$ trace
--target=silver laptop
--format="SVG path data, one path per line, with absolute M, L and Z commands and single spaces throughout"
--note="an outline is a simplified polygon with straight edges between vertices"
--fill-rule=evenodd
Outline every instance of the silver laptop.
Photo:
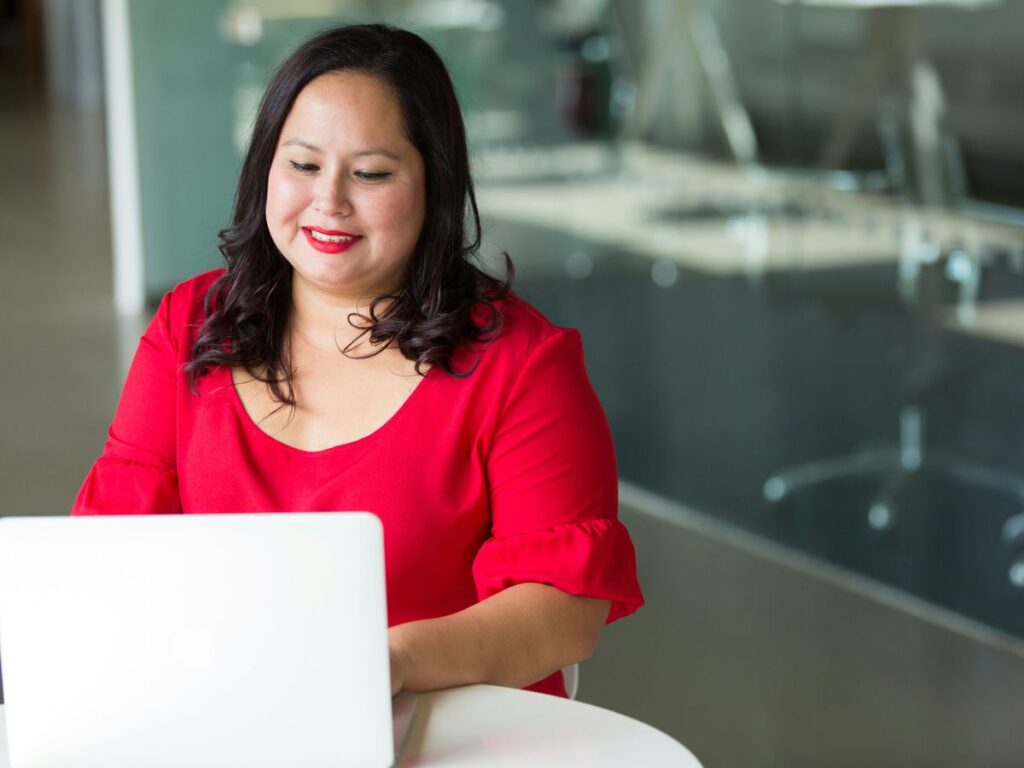
M 0 639 L 9 758 L 13 768 L 68 766 L 76 768 L 215 768 L 391 766 L 400 736 L 392 727 L 382 530 L 379 520 L 369 513 L 263 514 L 16 518 L 0 520 Z M 411 700 L 401 696 L 395 715 L 404 729 L 411 717 Z

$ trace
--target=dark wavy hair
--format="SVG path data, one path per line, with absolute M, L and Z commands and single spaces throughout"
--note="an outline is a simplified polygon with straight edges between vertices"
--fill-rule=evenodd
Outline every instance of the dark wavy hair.
M 480 246 L 481 230 L 469 165 L 464 125 L 454 89 L 441 57 L 421 37 L 402 29 L 376 24 L 343 26 L 321 32 L 299 47 L 276 71 L 262 99 L 239 178 L 231 224 L 219 233 L 220 249 L 227 263 L 227 271 L 211 286 L 205 298 L 206 319 L 197 336 L 186 369 L 192 388 L 212 366 L 240 366 L 268 385 L 275 400 L 294 407 L 293 372 L 287 357 L 287 333 L 292 307 L 292 268 L 272 242 L 265 218 L 269 172 L 282 127 L 299 92 L 316 77 L 336 71 L 355 71 L 378 78 L 392 88 L 399 101 L 406 135 L 422 156 L 425 168 L 426 215 L 407 269 L 404 283 L 396 292 L 375 297 L 367 315 L 350 316 L 348 321 L 360 329 L 381 352 L 390 342 L 415 364 L 420 375 L 426 366 L 438 366 L 451 375 L 466 376 L 476 367 L 455 371 L 453 356 L 463 345 L 487 342 L 500 333 L 502 320 L 496 302 L 509 293 L 514 271 L 505 253 L 506 277 L 503 281 L 488 275 L 472 262 Z

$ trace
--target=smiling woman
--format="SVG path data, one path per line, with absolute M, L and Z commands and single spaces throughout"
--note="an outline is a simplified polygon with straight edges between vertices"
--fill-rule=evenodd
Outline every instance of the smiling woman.
M 400 106 L 390 87 L 375 77 L 355 72 L 334 72 L 318 77 L 302 90 L 285 122 L 269 174 L 266 213 L 268 227 L 274 243 L 293 268 L 293 278 L 301 291 L 318 291 L 348 303 L 355 312 L 377 296 L 398 291 L 423 224 L 426 191 L 423 159 L 404 133 Z
M 227 269 L 196 276 L 168 293 L 139 345 L 105 448 L 76 497 L 74 514 L 371 510 L 384 526 L 393 689 L 425 690 L 475 682 L 522 686 L 565 696 L 560 669 L 592 653 L 603 625 L 641 606 L 632 542 L 617 518 L 617 471 L 608 425 L 586 375 L 578 333 L 554 326 L 510 291 L 511 276 L 500 282 L 473 265 L 480 232 L 461 115 L 444 63 L 422 39 L 402 30 L 374 25 L 330 29 L 307 42 L 282 64 L 265 93 L 240 178 L 231 225 L 220 234 Z

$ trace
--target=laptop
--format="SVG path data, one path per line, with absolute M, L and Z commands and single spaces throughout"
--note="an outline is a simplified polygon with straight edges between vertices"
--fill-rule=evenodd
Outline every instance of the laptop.
M 0 639 L 9 758 L 12 768 L 140 768 L 383 767 L 392 765 L 416 703 L 409 695 L 391 699 L 382 526 L 372 513 L 317 513 L 14 518 L 0 519 Z

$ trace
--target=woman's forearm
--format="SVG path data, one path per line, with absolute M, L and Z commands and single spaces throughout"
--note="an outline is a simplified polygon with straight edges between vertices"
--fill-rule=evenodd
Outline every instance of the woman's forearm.
M 393 688 L 420 691 L 477 683 L 521 687 L 536 682 L 561 667 L 587 659 L 595 649 L 610 606 L 609 601 L 569 595 L 548 585 L 530 583 L 513 586 L 471 607 L 452 615 L 395 626 L 389 632 L 392 660 Z

